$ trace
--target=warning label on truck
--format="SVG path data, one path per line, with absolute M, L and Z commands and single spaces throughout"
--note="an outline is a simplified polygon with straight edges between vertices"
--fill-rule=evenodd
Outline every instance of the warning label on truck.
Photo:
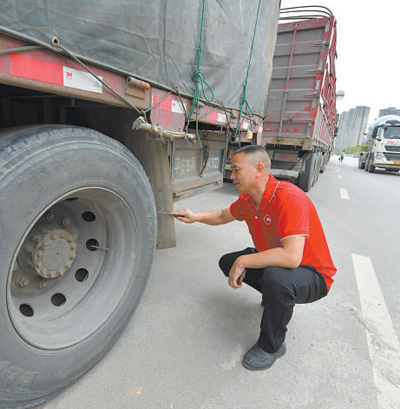
M 102 84 L 94 77 L 90 73 L 72 68 L 34 58 L 14 53 L 10 53 L 10 71 L 11 75 L 18 77 L 51 84 L 64 86 L 90 92 L 102 93 Z

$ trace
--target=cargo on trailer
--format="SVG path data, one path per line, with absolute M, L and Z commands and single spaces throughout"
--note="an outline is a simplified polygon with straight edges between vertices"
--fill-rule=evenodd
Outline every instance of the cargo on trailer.
M 280 0 L 203 1 L 153 0 L 70 0 L 66 1 L 2 0 L 0 6 L 0 253 L 2 263 L 0 270 L 0 407 L 27 408 L 48 400 L 77 380 L 105 354 L 119 337 L 140 301 L 150 273 L 155 248 L 167 248 L 176 245 L 174 218 L 163 213 L 171 213 L 175 201 L 222 186 L 226 147 L 232 136 L 246 133 L 249 127 L 260 134 L 266 110 L 266 96 L 271 75 Z

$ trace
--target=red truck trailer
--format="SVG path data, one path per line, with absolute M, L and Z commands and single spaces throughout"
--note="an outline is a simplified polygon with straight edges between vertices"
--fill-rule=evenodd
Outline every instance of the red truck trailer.
M 233 134 L 247 133 L 247 125 L 260 134 L 265 110 L 265 92 L 270 81 L 280 0 L 266 0 L 182 2 L 177 0 L 76 0 L 49 2 L 34 0 L 10 0 L 0 2 L 0 259 L 0 408 L 27 408 L 49 399 L 75 381 L 99 360 L 118 338 L 138 305 L 150 272 L 155 249 L 175 246 L 174 218 L 156 214 L 156 210 L 170 213 L 175 201 L 222 185 L 226 146 Z M 248 116 L 243 106 L 251 106 L 254 115 Z
M 306 193 L 314 185 L 329 159 L 332 150 L 337 116 L 336 109 L 336 75 L 335 70 L 336 48 L 336 21 L 330 10 L 323 7 L 313 6 L 289 8 L 281 10 L 278 34 L 273 62 L 273 72 L 269 92 L 266 117 L 264 121 L 261 144 L 267 148 L 272 161 L 272 172 L 275 176 L 290 180 L 299 185 Z

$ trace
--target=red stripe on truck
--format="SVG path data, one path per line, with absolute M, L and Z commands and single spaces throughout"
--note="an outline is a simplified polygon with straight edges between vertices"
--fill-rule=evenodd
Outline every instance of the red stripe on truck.
M 12 76 L 58 85 L 63 85 L 63 66 L 18 54 L 14 53 L 10 53 L 10 72 Z

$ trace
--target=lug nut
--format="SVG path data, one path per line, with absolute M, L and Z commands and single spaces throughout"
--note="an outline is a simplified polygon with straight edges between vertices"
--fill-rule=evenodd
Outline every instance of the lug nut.
M 16 279 L 16 285 L 22 288 L 23 288 L 29 285 L 29 278 L 21 276 Z
M 64 227 L 68 227 L 71 223 L 69 218 L 64 218 L 62 222 L 62 224 Z
M 47 287 L 49 283 L 48 281 L 44 280 L 37 280 L 35 284 L 37 288 L 41 289 Z
M 55 215 L 53 214 L 54 213 L 48 212 L 45 217 L 47 221 L 53 221 L 55 217 Z

